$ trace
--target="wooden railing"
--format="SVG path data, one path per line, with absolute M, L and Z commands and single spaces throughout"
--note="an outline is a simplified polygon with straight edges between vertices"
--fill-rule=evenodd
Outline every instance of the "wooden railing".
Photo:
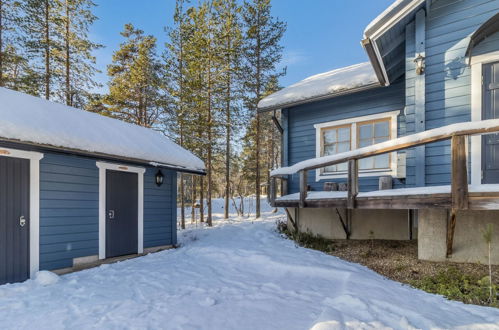
M 487 120 L 454 124 L 406 136 L 370 146 L 339 154 L 317 158 L 300 162 L 292 166 L 278 169 L 271 172 L 271 203 L 275 203 L 276 195 L 276 178 L 281 178 L 299 172 L 299 182 L 300 190 L 299 207 L 306 207 L 308 171 L 342 163 L 348 162 L 348 177 L 347 208 L 352 209 L 356 207 L 356 200 L 359 190 L 359 170 L 358 161 L 362 159 L 440 141 L 451 139 L 451 197 L 453 210 L 468 209 L 468 187 L 466 151 L 466 136 L 477 135 L 499 132 L 499 119 Z

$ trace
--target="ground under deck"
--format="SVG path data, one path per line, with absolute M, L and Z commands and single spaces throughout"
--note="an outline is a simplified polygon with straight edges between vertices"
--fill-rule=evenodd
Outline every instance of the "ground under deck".
M 411 209 L 434 208 L 452 208 L 451 191 L 451 185 L 447 186 L 442 186 L 411 188 L 381 190 L 368 192 L 360 192 L 355 198 L 355 208 L 362 209 Z M 499 210 L 499 184 L 484 184 L 480 185 L 468 185 L 469 197 L 469 209 L 478 210 Z M 305 200 L 305 207 L 314 208 L 334 207 L 337 208 L 347 208 L 347 191 L 309 191 Z M 276 207 L 299 207 L 300 193 L 296 193 L 276 198 L 274 205 Z

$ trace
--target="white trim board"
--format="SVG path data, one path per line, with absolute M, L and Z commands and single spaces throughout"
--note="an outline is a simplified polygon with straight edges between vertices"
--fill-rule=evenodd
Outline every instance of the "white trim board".
M 391 138 L 397 138 L 398 123 L 397 118 L 401 111 L 399 109 L 394 111 L 386 112 L 363 116 L 349 118 L 316 124 L 313 126 L 316 130 L 316 158 L 321 157 L 321 130 L 322 128 L 352 124 L 351 133 L 351 146 L 357 146 L 356 125 L 357 123 L 367 121 L 387 118 L 391 118 Z M 379 169 L 373 170 L 359 170 L 359 177 L 368 177 L 389 175 L 396 178 L 398 174 L 397 165 L 397 152 L 392 152 L 391 157 L 390 170 Z M 321 174 L 321 168 L 315 170 L 316 176 L 316 182 L 326 179 L 347 178 L 347 172 L 342 172 L 325 174 Z
M 482 68 L 484 64 L 499 61 L 499 51 L 489 53 L 475 56 L 470 59 L 471 69 L 471 121 L 478 121 L 482 120 Z M 482 135 L 471 136 L 471 185 L 478 185 L 482 183 Z
M 19 150 L 0 147 L 0 156 L 27 159 L 30 161 L 30 181 L 29 185 L 30 189 L 29 200 L 30 205 L 29 206 L 30 213 L 29 224 L 29 260 L 30 278 L 33 278 L 39 270 L 39 239 L 40 217 L 40 168 L 39 164 L 44 155 L 43 153 Z
M 140 167 L 136 167 L 120 164 L 110 163 L 97 161 L 96 165 L 99 169 L 99 259 L 106 259 L 106 170 L 111 170 L 136 173 L 138 174 L 138 250 L 138 254 L 143 253 L 143 243 L 144 239 L 143 230 L 144 196 L 144 178 L 145 168 Z

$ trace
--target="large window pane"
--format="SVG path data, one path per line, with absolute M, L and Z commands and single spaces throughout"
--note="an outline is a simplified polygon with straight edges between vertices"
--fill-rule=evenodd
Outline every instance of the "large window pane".
M 348 169 L 348 163 L 340 163 L 342 164 L 338 164 L 337 167 L 337 171 L 347 171 Z
M 359 135 L 360 139 L 366 139 L 374 137 L 373 136 L 372 132 L 373 134 L 372 124 L 363 124 L 359 126 Z
M 359 169 L 371 169 L 372 167 L 372 162 L 373 164 L 372 158 L 364 158 L 359 160 Z
M 379 155 L 374 157 L 374 168 L 378 169 L 387 168 L 389 167 L 389 154 L 382 154 L 384 155 Z
M 374 130 L 375 136 L 376 137 L 388 137 L 389 135 L 389 122 L 387 121 L 383 121 L 381 122 L 377 122 L 376 121 Z
M 336 130 L 325 130 L 323 134 L 323 143 L 325 144 L 329 144 L 334 143 L 337 141 L 336 136 L 337 133 Z
M 349 141 L 347 142 L 341 142 L 337 144 L 338 148 L 337 146 L 338 153 L 340 153 L 350 151 L 350 143 Z
M 350 141 L 350 127 L 344 127 L 338 129 L 338 141 L 342 142 L 349 141 Z
M 323 142 L 322 140 L 323 147 L 322 154 L 323 156 L 334 155 L 342 152 L 346 152 L 351 150 L 351 126 L 342 126 L 344 127 L 329 128 L 323 131 Z M 326 167 L 323 170 L 323 172 L 328 173 L 347 170 L 346 164 L 339 164 Z

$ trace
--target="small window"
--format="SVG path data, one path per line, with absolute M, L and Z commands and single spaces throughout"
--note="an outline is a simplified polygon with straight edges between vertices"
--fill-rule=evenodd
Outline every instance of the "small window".
M 351 149 L 351 128 L 350 124 L 345 126 L 340 126 L 336 127 L 326 128 L 322 130 L 322 156 L 332 155 L 352 150 Z M 339 172 L 347 170 L 347 163 L 342 163 L 324 168 L 324 173 Z
M 383 142 L 390 140 L 390 121 L 387 117 L 387 119 L 358 123 L 357 126 L 357 147 L 360 148 Z M 384 154 L 382 155 L 361 159 L 359 162 L 359 169 L 363 170 L 376 169 L 386 169 L 390 167 L 390 154 Z

